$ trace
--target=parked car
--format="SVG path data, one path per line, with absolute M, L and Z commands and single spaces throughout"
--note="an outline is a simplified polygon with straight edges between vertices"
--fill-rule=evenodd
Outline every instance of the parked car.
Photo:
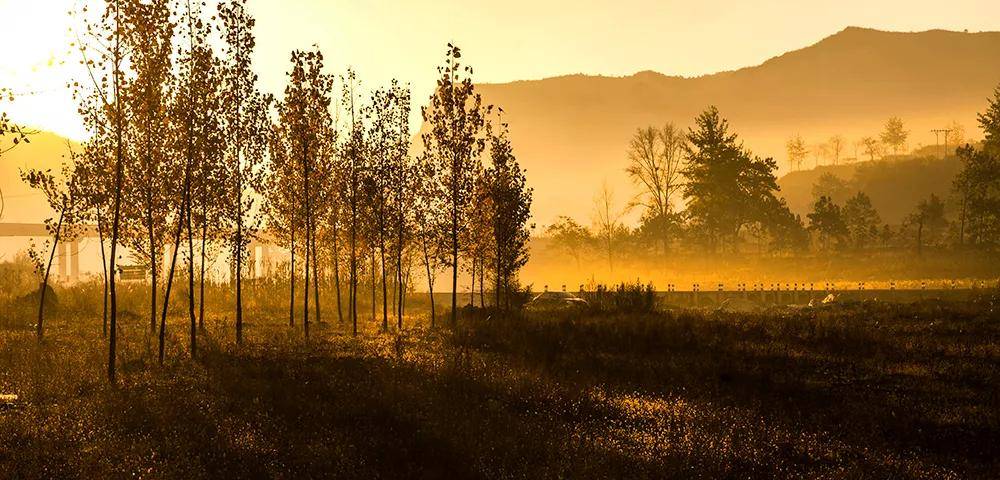
M 525 307 L 531 310 L 558 310 L 587 307 L 589 304 L 586 300 L 568 292 L 544 292 L 535 296 Z

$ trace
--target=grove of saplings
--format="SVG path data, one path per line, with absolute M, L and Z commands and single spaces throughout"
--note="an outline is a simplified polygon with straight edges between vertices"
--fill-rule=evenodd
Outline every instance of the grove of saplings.
M 21 173 L 24 180 L 44 193 L 55 214 L 46 223 L 52 239 L 31 252 L 45 292 L 56 244 L 74 239 L 85 228 L 96 228 L 101 245 L 104 285 L 104 332 L 108 342 L 108 378 L 116 380 L 116 336 L 119 314 L 116 269 L 125 246 L 150 273 L 149 330 L 159 338 L 159 361 L 163 362 L 167 312 L 174 282 L 186 281 L 190 355 L 197 355 L 199 329 L 204 328 L 206 267 L 220 251 L 230 262 L 236 342 L 244 340 L 243 292 L 251 241 L 260 238 L 290 250 L 288 323 L 300 323 L 308 338 L 310 321 L 319 321 L 320 279 L 334 279 L 338 319 L 351 322 L 356 336 L 361 277 L 380 287 L 382 328 L 403 327 L 404 293 L 423 280 L 433 296 L 434 277 L 451 269 L 451 322 L 456 322 L 459 269 L 466 271 L 477 282 L 489 282 L 492 305 L 510 309 L 518 271 L 527 260 L 528 223 L 532 193 L 510 145 L 501 109 L 483 104 L 457 47 L 449 45 L 436 88 L 422 114 L 426 126 L 420 149 L 411 149 L 409 88 L 395 81 L 364 94 L 353 70 L 337 77 L 326 72 L 320 49 L 293 52 L 282 98 L 260 91 L 251 61 L 255 47 L 254 22 L 243 0 L 223 0 L 215 10 L 200 2 L 153 0 L 109 0 L 101 12 L 91 12 L 85 7 L 73 13 L 80 25 L 72 45 L 89 75 L 70 84 L 90 137 L 64 164 L 61 174 L 36 170 Z M 39 302 L 37 336 L 43 336 L 45 298 Z

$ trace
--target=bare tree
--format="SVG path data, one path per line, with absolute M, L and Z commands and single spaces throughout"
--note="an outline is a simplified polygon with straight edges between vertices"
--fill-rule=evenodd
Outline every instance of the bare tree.
M 786 149 L 788 156 L 790 168 L 792 171 L 801 169 L 802 163 L 808 152 L 808 148 L 800 135 L 796 135 L 786 142 Z
M 625 229 L 622 220 L 626 212 L 615 205 L 614 192 L 605 181 L 594 200 L 594 214 L 593 218 L 596 234 L 600 241 L 602 249 L 607 255 L 610 273 L 614 273 L 614 253 L 617 247 L 619 239 Z
M 834 135 L 828 140 L 829 152 L 833 165 L 839 165 L 840 158 L 843 152 L 845 144 L 844 136 L 839 135 Z
M 632 180 L 641 190 L 632 201 L 630 206 L 642 206 L 645 210 L 645 220 L 647 224 L 658 226 L 657 231 L 664 253 L 668 251 L 670 239 L 670 217 L 673 212 L 673 198 L 681 189 L 681 172 L 683 168 L 683 155 L 686 136 L 683 130 L 669 123 L 660 129 L 652 127 L 642 128 L 636 131 L 630 143 L 628 154 L 629 164 L 626 171 Z

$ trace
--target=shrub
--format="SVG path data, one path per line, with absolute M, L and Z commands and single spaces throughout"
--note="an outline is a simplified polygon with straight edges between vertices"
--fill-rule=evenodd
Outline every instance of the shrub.
M 638 282 L 632 283 L 622 283 L 610 288 L 602 284 L 598 285 L 591 291 L 584 292 L 583 297 L 595 312 L 610 313 L 648 313 L 656 310 L 655 287 L 650 283 L 645 285 Z

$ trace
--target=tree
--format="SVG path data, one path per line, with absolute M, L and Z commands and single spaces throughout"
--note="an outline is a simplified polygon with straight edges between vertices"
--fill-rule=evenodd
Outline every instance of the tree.
M 614 254 L 627 228 L 621 223 L 626 211 L 618 208 L 615 204 L 614 193 L 605 181 L 594 200 L 594 212 L 593 219 L 596 236 L 601 246 L 608 259 L 609 270 L 613 275 L 614 269 Z
M 891 146 L 894 154 L 898 154 L 901 149 L 905 147 L 909 132 L 904 127 L 902 120 L 898 117 L 893 116 L 888 119 L 880 136 L 881 141 L 886 145 Z
M 32 188 L 40 190 L 47 200 L 50 207 L 57 215 L 57 219 L 51 217 L 44 220 L 47 233 L 52 237 L 50 254 L 45 262 L 36 261 L 36 269 L 41 275 L 38 316 L 36 326 L 36 334 L 39 341 L 43 336 L 43 325 L 45 300 L 51 268 L 57 247 L 61 241 L 72 241 L 79 234 L 80 222 L 80 197 L 77 191 L 75 169 L 75 161 L 71 159 L 69 163 L 65 163 L 62 168 L 61 180 L 57 181 L 50 170 L 43 171 L 35 169 L 20 172 L 22 180 Z M 71 158 L 76 157 L 71 150 Z M 33 254 L 37 261 L 41 259 Z
M 968 143 L 965 127 L 960 122 L 953 120 L 946 127 L 949 131 L 948 136 L 949 144 L 954 145 L 956 149 Z
M 684 187 L 684 196 L 688 203 L 688 215 L 696 232 L 706 239 L 710 248 L 714 251 L 725 238 L 729 238 L 735 252 L 738 248 L 739 233 L 744 226 L 762 219 L 770 206 L 777 204 L 774 194 L 778 189 L 774 172 L 778 167 L 772 158 L 760 159 L 744 148 L 735 133 L 729 133 L 729 123 L 720 116 L 718 111 L 713 105 L 696 119 L 696 128 L 688 130 L 688 144 L 685 148 L 688 163 L 683 173 L 688 180 Z
M 847 233 L 847 228 L 844 222 L 840 207 L 836 204 L 828 197 L 823 196 L 818 199 L 814 205 L 813 211 L 807 215 L 810 223 L 808 229 L 818 234 L 821 245 L 824 250 L 829 250 L 833 248 L 834 243 L 839 243 Z
M 770 241 L 769 249 L 773 252 L 780 252 L 784 251 L 797 252 L 808 249 L 809 235 L 799 216 L 792 213 L 784 199 L 780 199 L 773 205 L 766 209 L 764 218 L 758 223 Z
M 879 233 L 878 226 L 881 222 L 879 215 L 872 205 L 869 197 L 861 191 L 846 201 L 842 213 L 848 237 L 856 248 L 864 249 L 877 239 Z
M 930 238 L 931 243 L 936 239 L 938 232 L 946 226 L 947 222 L 944 215 L 944 205 L 940 198 L 933 194 L 929 198 L 920 202 L 917 206 L 916 211 L 909 216 L 907 220 L 908 224 L 916 228 L 917 253 L 921 254 L 925 239 Z
M 110 276 L 114 274 L 109 266 L 106 248 L 109 218 L 106 218 L 112 209 L 111 201 L 113 197 L 114 183 L 113 149 L 106 135 L 94 135 L 83 147 L 82 151 L 75 159 L 74 176 L 77 195 L 80 203 L 79 215 L 82 222 L 96 223 L 101 258 L 103 287 L 102 298 L 102 336 L 106 338 L 108 333 L 108 301 Z
M 578 268 L 580 265 L 580 260 L 584 251 L 592 245 L 594 241 L 593 235 L 585 226 L 581 225 L 571 218 L 566 216 L 559 216 L 555 222 L 547 227 L 545 231 L 546 235 L 550 238 L 554 247 L 563 250 L 575 259 Z
M 371 98 L 372 118 L 369 135 L 372 145 L 372 169 L 371 173 L 373 228 L 372 240 L 378 251 L 381 268 L 382 314 L 383 331 L 388 331 L 389 281 L 389 268 L 392 263 L 397 291 L 402 283 L 401 275 L 403 244 L 406 237 L 406 217 L 409 206 L 406 196 L 410 180 L 409 173 L 411 167 L 408 162 L 409 134 L 408 120 L 410 99 L 408 90 L 399 86 L 398 82 L 393 81 L 389 88 L 375 90 Z M 402 313 L 397 310 L 397 327 L 401 328 Z M 393 298 L 398 307 L 402 302 L 400 298 Z
M 215 187 L 222 171 L 219 165 L 218 154 L 224 147 L 220 118 L 222 113 L 219 62 L 209 42 L 211 29 L 202 17 L 202 11 L 188 1 L 180 25 L 186 30 L 187 46 L 180 48 L 177 57 L 180 66 L 170 110 L 173 126 L 173 142 L 182 166 L 182 183 L 180 208 L 182 223 L 177 227 L 186 230 L 187 249 L 188 305 L 190 354 L 197 356 L 197 329 L 204 326 L 205 259 L 208 239 L 213 234 L 219 211 Z M 200 272 L 197 316 L 195 310 L 195 250 L 194 239 L 196 230 L 200 231 Z M 175 242 L 174 260 L 181 245 Z M 164 313 L 166 309 L 168 296 L 164 303 Z
M 984 146 L 992 155 L 996 155 L 1000 154 L 1000 84 L 994 89 L 994 97 L 988 100 L 988 104 L 986 110 L 977 115 L 978 122 L 984 134 Z
M 225 108 L 220 116 L 223 121 L 226 143 L 222 158 L 225 175 L 220 186 L 225 193 L 221 219 L 225 232 L 235 286 L 236 341 L 241 344 L 243 336 L 242 280 L 245 266 L 243 261 L 246 249 L 259 227 L 259 213 L 254 207 L 256 197 L 252 193 L 261 189 L 263 171 L 262 166 L 267 146 L 269 123 L 267 115 L 271 99 L 263 95 L 256 87 L 257 75 L 253 72 L 251 61 L 255 43 L 253 32 L 255 21 L 246 11 L 245 0 L 230 0 L 219 5 L 219 15 L 222 20 L 226 54 L 221 70 L 222 82 L 221 101 Z
M 428 284 L 428 298 L 430 305 L 431 327 L 436 325 L 436 308 L 434 300 L 434 283 L 438 271 L 445 262 L 446 241 L 444 234 L 448 221 L 444 196 L 445 186 L 439 179 L 441 165 L 425 153 L 417 158 L 417 173 L 414 178 L 415 202 L 413 224 L 416 230 L 415 234 L 419 244 L 421 259 L 424 266 Z
M 802 163 L 808 152 L 808 148 L 799 134 L 786 141 L 786 150 L 788 155 L 790 170 L 794 171 L 801 168 Z
M 284 212 L 291 237 L 291 248 L 294 248 L 294 232 L 296 221 L 302 222 L 305 257 L 304 269 L 305 279 L 303 326 L 305 336 L 309 335 L 309 294 L 314 293 L 316 311 L 319 316 L 319 264 L 317 260 L 316 235 L 318 220 L 325 217 L 326 196 L 322 191 L 321 175 L 326 170 L 321 164 L 328 151 L 332 136 L 332 119 L 329 112 L 333 87 L 333 76 L 322 73 L 323 55 L 319 50 L 311 52 L 294 51 L 291 56 L 292 68 L 288 75 L 289 79 L 283 102 L 279 106 L 278 145 L 281 150 L 273 155 L 278 162 L 276 168 L 279 177 L 290 181 L 287 185 L 270 185 L 273 193 L 276 189 L 277 213 Z M 301 196 L 297 201 L 288 195 L 295 195 L 295 185 L 301 185 Z M 314 291 L 309 293 L 310 267 L 312 267 Z M 282 203 L 281 190 L 286 195 Z M 294 205 L 301 205 L 301 210 L 296 209 Z
M 836 203 L 844 202 L 849 196 L 851 188 L 849 182 L 829 172 L 824 172 L 819 178 L 812 188 L 812 196 L 814 201 L 824 196 L 828 197 Z
M 117 325 L 117 284 L 114 269 L 121 227 L 122 190 L 127 142 L 125 137 L 129 114 L 125 107 L 127 90 L 131 77 L 126 70 L 130 47 L 129 42 L 135 36 L 126 36 L 128 18 L 123 12 L 130 4 L 125 0 L 111 0 L 104 3 L 104 10 L 96 20 L 86 19 L 87 12 L 86 7 L 74 13 L 85 18 L 81 31 L 76 32 L 76 45 L 81 55 L 81 61 L 86 68 L 91 88 L 85 88 L 79 80 L 73 83 L 74 96 L 78 102 L 81 115 L 88 130 L 94 135 L 87 145 L 106 145 L 113 162 L 113 174 L 112 217 L 110 243 L 110 259 L 112 266 L 109 284 L 110 309 L 108 363 L 108 380 L 113 383 L 116 379 Z
M 178 254 L 181 247 L 181 235 L 186 229 L 187 251 L 188 307 L 190 355 L 197 356 L 197 318 L 195 312 L 194 275 L 194 230 L 193 211 L 195 207 L 195 189 L 208 190 L 212 178 L 212 159 L 221 146 L 217 116 L 219 112 L 218 94 L 219 90 L 217 63 L 214 53 L 208 43 L 209 27 L 202 21 L 200 10 L 194 9 L 188 1 L 181 25 L 187 38 L 187 45 L 180 47 L 176 53 L 179 63 L 179 72 L 171 80 L 168 111 L 170 122 L 169 142 L 174 153 L 168 179 L 181 178 L 179 184 L 169 182 L 164 192 L 168 200 L 176 204 L 177 211 L 172 242 L 173 246 L 160 320 L 159 361 L 163 363 L 166 320 Z M 203 226 L 210 222 L 207 218 L 201 218 Z M 202 298 L 204 290 L 204 278 L 202 277 Z M 209 205 L 201 205 L 203 213 Z M 204 264 L 204 246 L 201 259 Z
M 864 149 L 864 153 L 869 156 L 870 161 L 874 161 L 877 156 L 881 156 L 882 146 L 880 142 L 876 139 L 872 137 L 864 137 L 860 140 L 860 144 Z
M 397 318 L 397 328 L 402 330 L 407 276 L 404 270 L 404 258 L 413 233 L 412 219 L 417 202 L 416 177 L 419 173 L 417 166 L 410 157 L 411 136 L 409 126 L 409 119 L 411 108 L 411 94 L 408 86 L 404 87 L 393 81 L 390 90 L 392 102 L 395 128 L 391 130 L 394 136 L 390 146 L 391 152 L 391 160 L 388 177 L 391 199 L 391 220 L 394 224 L 392 228 L 395 235 L 396 310 Z
M 171 94 L 172 40 L 175 30 L 167 0 L 158 0 L 150 2 L 133 1 L 126 10 L 127 33 L 131 47 L 131 63 L 136 78 L 128 85 L 127 106 L 131 114 L 127 135 L 133 139 L 124 172 L 127 182 L 123 185 L 126 202 L 126 243 L 145 260 L 151 272 L 150 303 L 150 333 L 156 333 L 158 283 L 170 214 L 176 202 L 176 184 L 170 180 L 178 177 L 176 157 L 169 141 L 170 124 L 167 110 Z
M 452 269 L 452 300 L 451 320 L 453 326 L 457 323 L 457 299 L 460 241 L 468 227 L 461 215 L 467 211 L 475 182 L 475 175 L 485 143 L 481 133 L 484 126 L 484 110 L 481 97 L 476 91 L 471 79 L 472 68 L 461 64 L 461 50 L 449 43 L 444 66 L 438 68 L 439 78 L 429 106 L 421 108 L 423 119 L 428 125 L 428 131 L 421 136 L 427 156 L 440 164 L 439 179 L 445 187 L 445 207 L 449 216 L 448 235 L 450 242 L 450 265 Z
M 517 273 L 528 261 L 528 242 L 532 226 L 528 224 L 531 215 L 532 189 L 527 186 L 526 173 L 520 166 L 514 154 L 508 134 L 508 126 L 498 114 L 497 128 L 490 128 L 490 156 L 493 164 L 486 170 L 484 175 L 488 204 L 492 207 L 488 210 L 492 237 L 492 245 L 494 249 L 495 307 L 509 308 L 511 285 L 517 281 Z
M 342 102 L 350 111 L 350 124 L 347 137 L 341 147 L 342 157 L 343 186 L 341 194 L 348 207 L 348 220 L 347 225 L 349 240 L 349 316 L 352 321 L 352 334 L 357 336 L 357 293 L 359 282 L 358 244 L 362 233 L 365 202 L 364 182 L 367 175 L 369 145 L 362 119 L 364 111 L 359 112 L 355 104 L 357 96 L 355 92 L 356 80 L 355 74 L 350 68 L 342 79 Z
M 985 137 L 981 150 L 967 144 L 958 148 L 957 155 L 963 164 L 963 168 L 954 181 L 954 189 L 960 196 L 959 243 L 964 244 L 967 233 L 973 245 L 994 245 L 1000 242 L 1000 87 L 996 88 L 994 98 L 990 99 L 986 110 L 977 116 Z
M 839 165 L 840 158 L 845 147 L 845 140 L 843 136 L 839 135 L 834 135 L 828 140 L 829 149 L 829 153 L 831 157 L 833 165 Z
M 644 207 L 644 223 L 654 228 L 664 253 L 668 252 L 673 214 L 673 198 L 681 187 L 681 175 L 684 146 L 686 142 L 683 130 L 669 123 L 660 129 L 649 127 L 638 129 L 634 134 L 629 147 L 628 154 L 629 164 L 626 170 L 631 180 L 641 189 L 630 205 Z

